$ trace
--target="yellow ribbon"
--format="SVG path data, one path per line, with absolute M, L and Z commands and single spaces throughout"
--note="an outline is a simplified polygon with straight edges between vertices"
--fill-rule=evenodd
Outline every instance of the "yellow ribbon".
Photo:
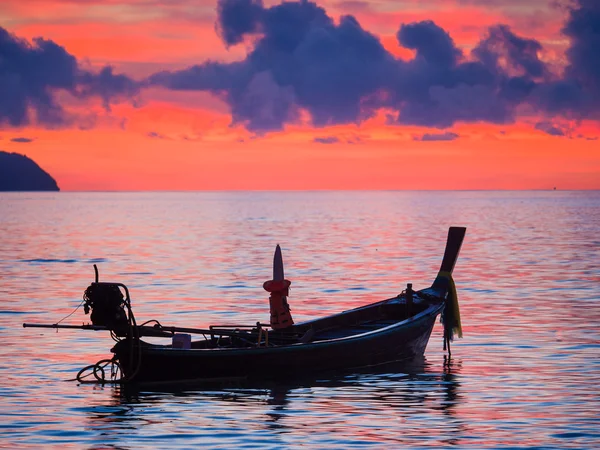
M 448 282 L 448 295 L 449 297 L 448 301 L 450 302 L 452 311 L 454 312 L 454 322 L 452 325 L 451 331 L 456 334 L 459 338 L 463 337 L 462 333 L 462 329 L 459 306 L 458 300 L 458 296 L 456 288 L 455 283 L 450 272 L 439 272 L 437 277 L 445 278 Z

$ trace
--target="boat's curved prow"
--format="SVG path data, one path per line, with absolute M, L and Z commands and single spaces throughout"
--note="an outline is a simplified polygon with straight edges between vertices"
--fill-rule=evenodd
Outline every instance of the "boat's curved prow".
M 430 289 L 439 295 L 444 296 L 450 286 L 450 277 L 457 261 L 466 231 L 466 227 L 450 227 L 449 230 L 443 259 L 437 276 Z
M 431 287 L 424 291 L 445 299 L 445 305 L 442 315 L 442 321 L 444 328 L 444 350 L 448 349 L 450 355 L 450 341 L 452 341 L 455 335 L 462 338 L 462 328 L 457 293 L 452 274 L 454 268 L 459 255 L 466 231 L 466 227 L 450 227 L 443 259 L 438 274 Z

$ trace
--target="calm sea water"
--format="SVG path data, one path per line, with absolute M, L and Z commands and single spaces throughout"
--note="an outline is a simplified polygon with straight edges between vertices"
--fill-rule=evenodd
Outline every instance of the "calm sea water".
M 455 446 L 459 448 L 600 448 L 600 192 L 328 192 L 280 193 L 0 193 L 0 447 L 148 448 L 235 447 L 266 448 L 407 448 Z M 80 304 L 82 292 L 93 279 L 93 264 L 98 264 L 101 280 L 128 284 L 137 320 L 158 319 L 166 325 L 200 326 L 217 323 L 268 321 L 268 300 L 261 283 L 271 278 L 272 255 L 277 242 L 282 246 L 287 278 L 293 282 L 290 301 L 296 321 L 336 312 L 398 294 L 409 281 L 418 289 L 429 285 L 440 265 L 447 229 L 451 224 L 469 227 L 455 272 L 465 338 L 454 342 L 452 359 L 445 365 L 440 324 L 436 325 L 423 361 L 382 373 L 366 373 L 258 387 L 216 386 L 174 391 L 122 389 L 117 386 L 80 385 L 70 381 L 81 367 L 110 356 L 111 338 L 101 332 L 23 329 L 22 322 L 56 323 Z M 88 320 L 81 309 L 61 323 L 80 324 Z

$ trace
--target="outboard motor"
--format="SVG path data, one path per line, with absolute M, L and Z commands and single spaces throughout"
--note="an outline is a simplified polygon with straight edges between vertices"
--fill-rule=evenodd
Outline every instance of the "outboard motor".
M 129 326 L 129 320 L 125 308 L 127 305 L 127 300 L 124 296 L 120 288 L 121 284 L 115 283 L 98 282 L 98 274 L 96 266 L 94 265 L 96 273 L 96 281 L 85 290 L 83 298 L 85 302 L 84 307 L 85 314 L 91 313 L 91 320 L 94 326 L 103 326 L 114 332 L 117 336 L 126 337 Z

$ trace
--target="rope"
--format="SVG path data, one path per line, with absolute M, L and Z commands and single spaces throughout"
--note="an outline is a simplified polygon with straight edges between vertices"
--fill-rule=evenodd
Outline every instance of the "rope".
M 63 321 L 71 316 L 82 306 L 85 301 L 85 296 L 80 303 L 71 313 L 64 317 L 55 324 L 56 325 L 60 324 Z M 57 331 L 58 333 L 58 329 L 57 327 Z
M 75 379 L 69 380 L 70 381 L 77 381 L 81 383 L 92 384 L 121 383 L 123 380 L 121 368 L 115 357 L 111 359 L 103 359 L 94 364 L 89 365 L 81 369 L 78 373 Z M 106 373 L 105 369 L 110 363 L 110 378 L 106 379 Z M 95 380 L 87 380 L 86 378 L 90 377 L 93 376 Z M 117 378 L 118 373 L 122 375 Z

